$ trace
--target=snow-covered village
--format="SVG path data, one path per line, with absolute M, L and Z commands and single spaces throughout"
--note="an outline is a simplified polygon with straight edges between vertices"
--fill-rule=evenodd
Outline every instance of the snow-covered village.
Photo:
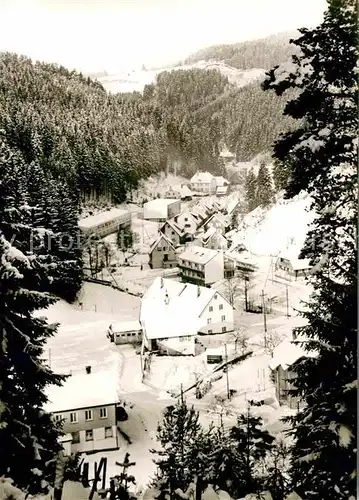
M 216 2 L 204 6 L 209 26 L 192 25 L 201 2 L 157 5 L 155 1 L 114 4 L 110 1 L 68 2 L 21 3 L 21 16 L 12 4 L 0 9 L 6 27 L 18 16 L 31 20 L 32 30 L 48 40 L 47 47 L 34 43 L 26 25 L 0 36 L 0 499 L 73 500 L 124 499 L 153 500 L 355 500 L 356 494 L 357 301 L 356 232 L 358 95 L 357 80 L 357 5 L 351 0 L 271 2 L 270 10 L 260 2 Z M 68 45 L 54 39 L 61 36 L 54 17 L 68 26 Z M 166 30 L 172 16 L 178 16 L 173 30 Z M 169 43 L 152 38 L 158 30 Z M 253 26 L 263 24 L 263 37 Z

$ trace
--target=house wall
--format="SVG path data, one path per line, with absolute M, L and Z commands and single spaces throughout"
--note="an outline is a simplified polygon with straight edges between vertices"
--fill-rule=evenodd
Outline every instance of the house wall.
M 295 409 L 298 407 L 299 399 L 288 394 L 288 390 L 295 389 L 294 381 L 296 376 L 293 371 L 289 368 L 285 370 L 283 368 L 280 364 L 275 370 L 275 381 L 276 395 L 277 399 L 280 404 L 285 404 L 291 408 Z
M 178 233 L 168 224 L 166 223 L 161 230 L 162 233 L 172 242 L 174 246 L 178 246 L 180 243 L 180 237 Z
M 167 207 L 167 219 L 173 218 L 174 217 L 179 214 L 180 214 L 181 208 L 181 204 L 180 200 L 176 200 Z
M 204 224 L 204 229 L 206 232 L 209 228 L 213 227 L 219 231 L 223 235 L 225 232 L 225 225 L 219 220 L 215 217 L 214 217 L 208 221 Z
M 118 232 L 120 228 L 131 228 L 131 214 L 127 213 L 117 217 L 110 221 L 105 222 L 101 224 L 98 224 L 88 228 L 81 229 L 82 234 L 86 236 L 92 234 L 103 237 L 108 235 L 114 233 Z
M 181 193 L 179 191 L 175 191 L 171 189 L 165 192 L 165 198 L 170 199 L 180 199 L 181 197 Z
M 204 266 L 205 274 L 205 284 L 212 284 L 217 281 L 223 279 L 224 275 L 224 258 L 222 252 L 218 252 L 218 254 L 214 257 Z
M 221 294 L 217 293 L 211 300 L 201 314 L 200 317 L 203 322 L 203 327 L 201 327 L 200 332 L 208 334 L 223 333 L 224 331 L 233 331 L 234 327 L 234 312 L 233 308 L 225 298 Z
M 120 332 L 114 332 L 114 340 L 116 345 L 126 344 L 133 343 L 137 343 L 142 341 L 142 331 L 136 330 L 130 330 L 132 331 Z
M 71 448 L 72 452 L 90 451 L 108 449 L 112 449 L 117 447 L 116 421 L 116 404 L 106 405 L 100 407 L 90 407 L 71 411 L 55 412 L 53 415 L 55 419 L 57 414 L 60 418 L 64 419 L 63 427 L 64 433 L 68 433 L 72 434 L 78 432 L 80 436 L 80 443 L 72 443 Z M 105 427 L 112 427 L 112 431 L 113 437 L 105 438 Z M 93 430 L 93 440 L 89 441 L 86 441 L 86 431 L 90 430 Z M 86 421 L 85 416 L 85 410 L 92 410 L 92 420 Z M 100 416 L 100 408 L 107 408 L 107 418 L 101 418 Z M 73 423 L 70 422 L 70 413 L 77 413 L 77 422 Z
M 184 337 L 164 339 L 158 339 L 157 342 L 158 349 L 162 352 L 169 355 L 195 355 L 195 336 L 186 336 Z
M 187 233 L 191 234 L 195 234 L 197 230 L 198 224 L 188 210 L 175 217 L 175 220 L 178 225 Z
M 149 256 L 149 264 L 152 269 L 165 268 L 165 269 L 169 268 L 176 267 L 177 263 L 177 256 L 174 248 L 167 242 L 163 239 L 161 239 L 157 246 L 153 249 Z

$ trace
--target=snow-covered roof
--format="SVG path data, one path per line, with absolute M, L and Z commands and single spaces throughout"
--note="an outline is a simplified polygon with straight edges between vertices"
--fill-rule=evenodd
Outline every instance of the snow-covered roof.
M 165 235 L 161 233 L 155 241 L 151 245 L 149 253 L 153 253 L 151 252 L 158 246 L 160 242 L 164 240 L 166 243 L 170 245 L 173 249 L 174 250 L 175 248 L 171 240 L 168 239 Z
M 222 195 L 223 193 L 223 195 L 227 194 L 228 188 L 227 186 L 218 186 L 216 190 L 216 192 L 218 195 Z
M 199 329 L 206 325 L 206 321 L 201 316 L 206 306 L 215 295 L 222 295 L 216 290 L 211 288 L 203 287 L 187 283 L 182 283 L 174 280 L 157 277 L 143 296 L 141 302 L 141 310 L 140 317 L 141 323 L 148 339 L 172 338 L 176 337 L 196 335 Z
M 192 197 L 193 193 L 192 192 L 188 186 L 184 184 L 175 184 L 177 185 L 170 186 L 168 190 L 168 192 L 172 192 L 179 193 L 181 198 Z
M 288 260 L 292 266 L 293 270 L 295 270 L 310 269 L 311 267 L 310 263 L 310 259 L 301 259 L 296 256 L 294 257 L 289 254 L 280 254 L 279 258 Z
M 227 227 L 229 225 L 228 218 L 221 213 L 214 213 L 205 224 L 206 225 L 210 223 L 214 218 L 218 220 L 224 227 Z
M 110 325 L 111 329 L 114 333 L 119 333 L 131 331 L 140 331 L 142 327 L 141 326 L 140 322 L 136 320 L 131 320 L 133 321 L 123 321 L 115 322 Z
M 160 198 L 156 198 L 145 203 L 144 207 L 153 209 L 151 208 L 159 209 L 166 208 L 170 205 L 179 200 L 169 199 Z
M 219 252 L 215 250 L 205 248 L 198 246 L 194 245 L 186 248 L 186 249 L 180 256 L 181 259 L 193 262 L 199 264 L 205 264 L 219 254 Z
M 301 345 L 293 341 L 286 339 L 274 349 L 273 353 L 273 357 L 269 365 L 269 367 L 273 370 L 280 366 L 285 370 L 292 365 L 299 359 L 302 357 L 312 357 L 312 358 L 317 356 L 317 352 L 309 352 L 305 351 Z
M 84 408 L 113 404 L 117 403 L 118 399 L 117 388 L 117 377 L 115 371 L 104 371 L 87 374 L 87 373 L 79 375 L 72 375 L 65 380 L 62 386 L 49 386 L 46 391 L 46 395 L 49 401 L 45 404 L 45 410 L 49 412 L 62 412 Z
M 223 187 L 227 184 L 228 186 L 229 182 L 229 181 L 222 176 L 217 176 L 215 177 L 217 188 L 218 190 L 218 187 Z
M 219 156 L 222 158 L 234 158 L 235 156 L 235 154 L 230 152 L 228 149 L 226 149 L 222 151 L 221 152 Z
M 161 226 L 161 230 L 167 225 L 168 225 L 180 235 L 182 235 L 183 231 L 183 229 L 173 220 L 168 220 Z
M 80 229 L 89 229 L 113 220 L 122 218 L 127 215 L 130 219 L 130 215 L 128 211 L 115 208 L 113 209 L 83 218 L 79 220 L 78 225 Z
M 196 172 L 198 173 L 194 174 L 190 181 L 192 183 L 211 183 L 214 178 L 214 177 L 211 173 L 207 172 Z

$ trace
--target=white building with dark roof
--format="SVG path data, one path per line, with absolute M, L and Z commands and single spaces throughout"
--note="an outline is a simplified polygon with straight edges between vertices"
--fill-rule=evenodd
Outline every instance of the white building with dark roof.
M 144 204 L 144 209 L 143 216 L 145 220 L 150 220 L 159 222 L 163 222 L 174 217 L 180 213 L 181 209 L 181 204 L 180 200 L 167 199 L 161 198 L 156 198 L 158 199 L 151 200 Z
M 123 228 L 131 226 L 131 215 L 128 211 L 115 208 L 113 209 L 83 218 L 79 219 L 78 226 L 81 232 L 84 236 L 88 236 L 91 234 L 101 237 L 117 232 L 123 227 Z
M 209 195 L 215 193 L 217 187 L 215 177 L 211 173 L 207 172 L 198 172 L 194 174 L 190 181 L 191 185 L 191 191 L 197 192 Z
M 195 245 L 189 246 L 178 256 L 178 267 L 180 268 L 181 276 L 183 281 L 205 286 L 209 286 L 224 278 L 224 259 L 223 252 L 219 250 L 214 250 Z
M 150 350 L 161 350 L 170 353 L 195 354 L 195 338 L 197 334 L 211 334 L 232 331 L 234 327 L 234 321 L 233 308 L 227 300 L 216 290 L 187 283 L 187 284 L 172 280 L 158 277 L 153 282 L 142 298 L 141 303 L 140 321 L 143 331 L 144 346 Z

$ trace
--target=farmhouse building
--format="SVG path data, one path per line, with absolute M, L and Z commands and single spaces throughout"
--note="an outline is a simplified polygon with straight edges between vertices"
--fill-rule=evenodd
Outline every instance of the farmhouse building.
M 229 222 L 227 218 L 227 217 L 220 213 L 215 213 L 204 223 L 203 227 L 206 232 L 209 228 L 214 228 L 221 232 L 223 234 L 226 232 L 229 227 Z
M 185 184 L 180 184 L 178 185 L 174 185 L 169 188 L 165 193 L 165 198 L 170 199 L 191 200 L 193 195 L 193 194 L 189 187 Z
M 186 248 L 178 257 L 178 266 L 180 269 L 181 277 L 184 282 L 188 282 L 204 286 L 209 286 L 224 278 L 224 261 L 223 252 L 194 245 Z
M 279 256 L 275 264 L 275 271 L 276 275 L 288 279 L 304 277 L 310 274 L 311 267 L 309 259 L 292 258 L 288 256 L 282 255 L 284 256 Z
M 112 323 L 108 328 L 107 337 L 113 342 L 117 345 L 126 344 L 134 344 L 142 341 L 142 329 L 140 323 L 137 321 L 125 321 L 121 322 Z
M 201 220 L 192 213 L 187 210 L 174 217 L 174 220 L 177 225 L 183 230 L 183 232 L 191 235 L 195 234 L 201 222 Z
M 179 246 L 180 245 L 184 242 L 185 236 L 185 231 L 173 220 L 167 220 L 160 229 L 160 232 L 166 236 L 166 238 L 170 240 L 174 246 L 175 247 Z
M 91 373 L 89 368 L 89 372 L 82 375 L 72 375 L 65 380 L 62 386 L 50 386 L 47 390 L 48 402 L 45 406 L 45 410 L 52 414 L 55 421 L 63 421 L 63 430 L 65 435 L 71 435 L 71 453 L 92 452 L 119 449 L 117 424 L 120 419 L 119 415 L 122 409 L 118 404 L 116 374 L 111 372 Z
M 191 186 L 191 190 L 197 192 L 202 193 L 207 195 L 215 193 L 217 187 L 215 177 L 211 173 L 207 172 L 198 172 L 190 179 Z
M 297 409 L 300 402 L 299 399 L 291 395 L 289 391 L 295 389 L 295 381 L 296 375 L 292 368 L 294 363 L 304 357 L 315 357 L 318 355 L 314 352 L 308 352 L 304 351 L 303 347 L 298 344 L 293 342 L 293 340 L 286 339 L 273 350 L 273 357 L 269 365 L 270 369 L 272 370 L 277 399 L 280 404 L 286 404 L 291 408 Z
M 131 215 L 128 211 L 115 208 L 113 209 L 80 219 L 78 223 L 78 226 L 81 232 L 85 236 L 94 235 L 100 237 L 104 237 L 110 234 L 118 232 L 122 228 L 129 228 L 131 225 Z
M 157 198 L 148 202 L 144 204 L 144 210 L 143 215 L 144 219 L 149 220 L 160 222 L 165 222 L 165 221 L 174 217 L 180 213 L 181 209 L 181 205 L 180 200 L 165 199 L 161 198 Z
M 222 232 L 214 227 L 211 227 L 201 235 L 199 239 L 199 244 L 205 248 L 216 250 L 227 250 L 228 246 L 228 242 Z
M 149 265 L 151 269 L 165 268 L 169 268 L 176 267 L 177 263 L 177 258 L 175 246 L 173 244 L 164 234 L 160 234 L 159 236 L 150 248 L 149 257 Z
M 195 338 L 197 334 L 212 334 L 232 331 L 234 327 L 234 317 L 233 308 L 227 300 L 216 290 L 191 284 L 186 284 L 172 280 L 158 277 L 153 282 L 142 298 L 141 302 L 140 321 L 142 326 L 144 347 L 150 350 L 158 350 L 173 354 L 195 354 Z

